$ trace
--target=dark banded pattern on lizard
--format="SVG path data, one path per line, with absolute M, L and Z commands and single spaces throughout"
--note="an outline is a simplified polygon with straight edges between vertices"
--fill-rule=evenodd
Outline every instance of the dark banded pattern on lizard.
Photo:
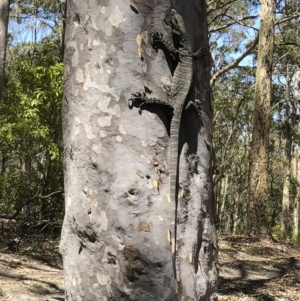
M 189 101 L 188 97 L 190 93 L 193 81 L 193 59 L 202 58 L 205 54 L 205 50 L 201 47 L 196 53 L 192 53 L 191 44 L 187 35 L 185 25 L 182 18 L 175 9 L 172 9 L 171 14 L 172 33 L 178 37 L 178 48 L 175 48 L 170 42 L 165 39 L 163 34 L 155 31 L 151 34 L 154 43 L 160 43 L 177 61 L 177 65 L 173 75 L 170 93 L 170 101 L 168 102 L 153 98 L 148 98 L 145 93 L 135 93 L 132 97 L 131 101 L 139 100 L 142 102 L 140 107 L 144 104 L 148 104 L 163 105 L 169 112 L 172 111 L 173 115 L 170 128 L 170 165 L 169 169 L 170 179 L 170 198 L 174 212 L 174 217 L 172 230 L 168 234 L 172 244 L 172 250 L 174 270 L 174 278 L 177 279 L 176 248 L 177 216 L 178 192 L 179 152 L 179 133 L 181 120 L 183 111 Z

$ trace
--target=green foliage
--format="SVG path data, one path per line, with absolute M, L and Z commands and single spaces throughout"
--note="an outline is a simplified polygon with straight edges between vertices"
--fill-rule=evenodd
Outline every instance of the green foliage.
M 0 200 L 0 211 L 13 214 L 19 206 L 36 194 L 45 195 L 58 190 L 62 190 L 62 166 L 61 157 L 62 153 L 61 142 L 62 138 L 61 129 L 61 103 L 63 91 L 63 65 L 54 58 L 41 55 L 37 55 L 34 59 L 15 50 L 15 58 L 8 58 L 6 71 L 7 79 L 4 102 L 0 104 L 1 117 L 0 122 L 0 151 L 3 159 L 2 170 L 0 177 L 0 187 L 1 191 Z M 30 214 L 38 218 L 45 218 L 62 217 L 62 203 L 60 194 L 60 202 L 56 197 L 34 201 L 30 206 Z

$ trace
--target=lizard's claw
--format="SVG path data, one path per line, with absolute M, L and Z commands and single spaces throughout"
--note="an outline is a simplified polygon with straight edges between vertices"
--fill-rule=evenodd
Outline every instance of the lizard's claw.
M 161 41 L 163 37 L 163 34 L 158 32 L 159 31 L 152 31 L 151 33 L 151 37 L 153 42 L 157 41 Z
M 206 56 L 208 52 L 207 49 L 201 47 L 201 48 L 198 49 L 193 55 L 194 58 L 196 58 L 200 59 Z
M 136 93 L 132 93 L 131 97 L 128 102 L 129 106 L 132 107 L 133 103 L 133 102 L 138 101 L 142 101 L 142 102 L 139 106 L 138 111 L 139 109 L 139 113 L 141 113 L 141 106 L 144 104 L 146 96 L 145 92 L 139 93 L 141 92 L 134 92 Z
M 132 93 L 132 97 L 134 98 L 130 99 L 135 101 L 136 100 L 143 100 L 145 97 L 145 92 L 142 93 L 138 92 L 134 92 L 136 93 Z

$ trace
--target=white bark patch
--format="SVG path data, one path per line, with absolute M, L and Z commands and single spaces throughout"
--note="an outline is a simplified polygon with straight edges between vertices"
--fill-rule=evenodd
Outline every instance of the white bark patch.
M 141 43 L 142 39 L 140 34 L 139 33 L 136 39 L 136 42 L 138 46 L 138 55 L 140 58 L 142 54 L 141 53 Z
M 84 78 L 82 69 L 78 69 L 76 73 L 76 78 L 77 82 L 82 83 L 84 82 Z
M 117 135 L 116 138 L 117 142 L 122 142 L 122 140 L 123 140 L 121 136 Z
M 104 14 L 106 13 L 106 7 L 104 5 L 101 9 L 101 13 Z
M 111 281 L 111 279 L 109 275 L 105 275 L 103 274 L 97 273 L 97 279 L 101 286 L 102 285 L 106 285 L 110 283 Z
M 127 133 L 122 124 L 121 126 L 120 124 L 119 129 L 120 133 L 124 135 L 128 134 Z
M 155 120 L 155 114 L 151 113 L 152 112 L 147 112 L 149 116 L 152 120 Z
M 126 16 L 124 12 L 121 12 L 118 5 L 117 5 L 115 9 L 112 13 L 110 17 L 108 19 L 114 27 L 119 27 L 120 23 L 125 21 L 126 20 Z
M 93 40 L 93 46 L 99 46 L 101 42 L 100 39 L 97 39 Z
M 65 198 L 66 205 L 66 209 L 67 208 L 71 205 L 71 201 L 73 199 L 69 196 Z M 67 209 L 65 210 L 67 211 Z
M 149 189 L 153 189 L 154 186 L 153 185 L 152 181 L 147 181 L 146 183 L 146 187 Z
M 116 52 L 116 48 L 115 45 L 112 44 L 111 47 L 111 51 L 115 53 Z
M 145 159 L 148 164 L 152 163 L 151 162 L 148 158 L 143 155 L 140 156 L 144 159 Z
M 171 87 L 171 79 L 170 77 L 162 76 L 161 79 L 162 86 L 164 89 L 165 91 L 166 89 L 166 87 Z
M 94 21 L 96 21 L 93 17 L 92 19 L 92 27 L 96 30 L 98 31 L 99 30 L 101 29 L 98 27 L 96 22 Z
M 108 220 L 105 212 L 103 211 L 101 211 L 100 218 L 101 222 L 100 231 L 107 231 L 108 225 Z
M 74 129 L 73 129 L 76 136 L 78 134 L 80 130 L 80 126 L 81 122 L 79 117 L 75 117 L 74 124 Z
M 111 122 L 112 116 L 102 116 L 98 118 L 97 121 L 100 127 L 104 127 L 112 125 L 111 124 Z
M 152 53 L 152 48 L 148 47 L 146 47 L 146 52 L 149 57 L 151 57 Z
M 104 24 L 105 31 L 105 35 L 107 36 L 111 36 L 112 34 L 112 28 L 111 24 L 108 20 L 104 22 L 105 26 Z
M 76 296 L 76 300 L 79 301 L 83 301 L 82 297 L 78 294 Z
M 107 136 L 107 132 L 103 130 L 101 130 L 100 133 L 100 137 L 104 138 L 105 137 Z
M 102 150 L 102 146 L 99 144 L 93 144 L 92 149 L 95 153 L 100 154 Z
M 87 137 L 90 141 L 91 140 L 97 137 L 94 135 L 92 125 L 88 124 L 87 124 L 85 125 L 84 126 L 85 131 L 87 135 Z

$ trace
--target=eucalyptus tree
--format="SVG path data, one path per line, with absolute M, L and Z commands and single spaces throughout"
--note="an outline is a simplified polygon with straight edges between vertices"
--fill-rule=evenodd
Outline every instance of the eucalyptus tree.
M 155 2 L 139 1 L 94 1 L 68 0 L 65 58 L 65 80 L 63 110 L 64 151 L 65 169 L 65 214 L 60 247 L 63 258 L 66 293 L 66 300 L 217 300 L 217 254 L 212 176 L 212 160 L 210 90 L 209 84 L 210 70 L 210 56 L 208 50 L 205 59 L 194 61 L 194 74 L 180 74 L 171 78 L 179 58 L 190 56 L 190 52 L 183 54 L 175 50 L 171 56 L 157 45 L 153 49 L 150 37 L 161 37 L 159 31 L 172 41 L 172 28 L 180 18 L 174 16 L 181 15 L 184 21 L 188 38 L 184 39 L 178 32 L 173 32 L 182 43 L 190 43 L 193 51 L 203 47 L 207 50 L 206 1 L 176 1 L 176 15 L 168 1 Z M 171 80 L 178 80 L 177 93 L 191 84 L 184 79 L 194 76 L 191 88 L 191 100 L 197 99 L 197 111 L 193 105 L 183 114 L 180 133 L 180 164 L 179 181 L 181 189 L 179 200 L 176 207 L 169 196 L 169 143 L 170 111 L 166 112 L 164 108 L 146 104 L 139 108 L 137 104 L 127 105 L 133 93 L 149 94 L 153 97 L 168 101 Z M 170 228 L 174 229 L 175 223 L 177 227 L 177 236 L 170 238 Z M 175 238 L 177 243 L 172 257 L 172 245 Z M 177 219 L 174 211 L 177 206 Z M 183 47 L 175 43 L 174 47 Z
M 261 0 L 260 25 L 257 59 L 256 79 L 254 101 L 253 127 L 252 142 L 250 157 L 250 169 L 248 193 L 247 228 L 248 233 L 259 236 L 266 237 L 270 235 L 268 211 L 268 178 L 269 156 L 270 111 L 271 91 L 271 80 L 273 56 L 274 28 L 274 9 L 272 0 Z

